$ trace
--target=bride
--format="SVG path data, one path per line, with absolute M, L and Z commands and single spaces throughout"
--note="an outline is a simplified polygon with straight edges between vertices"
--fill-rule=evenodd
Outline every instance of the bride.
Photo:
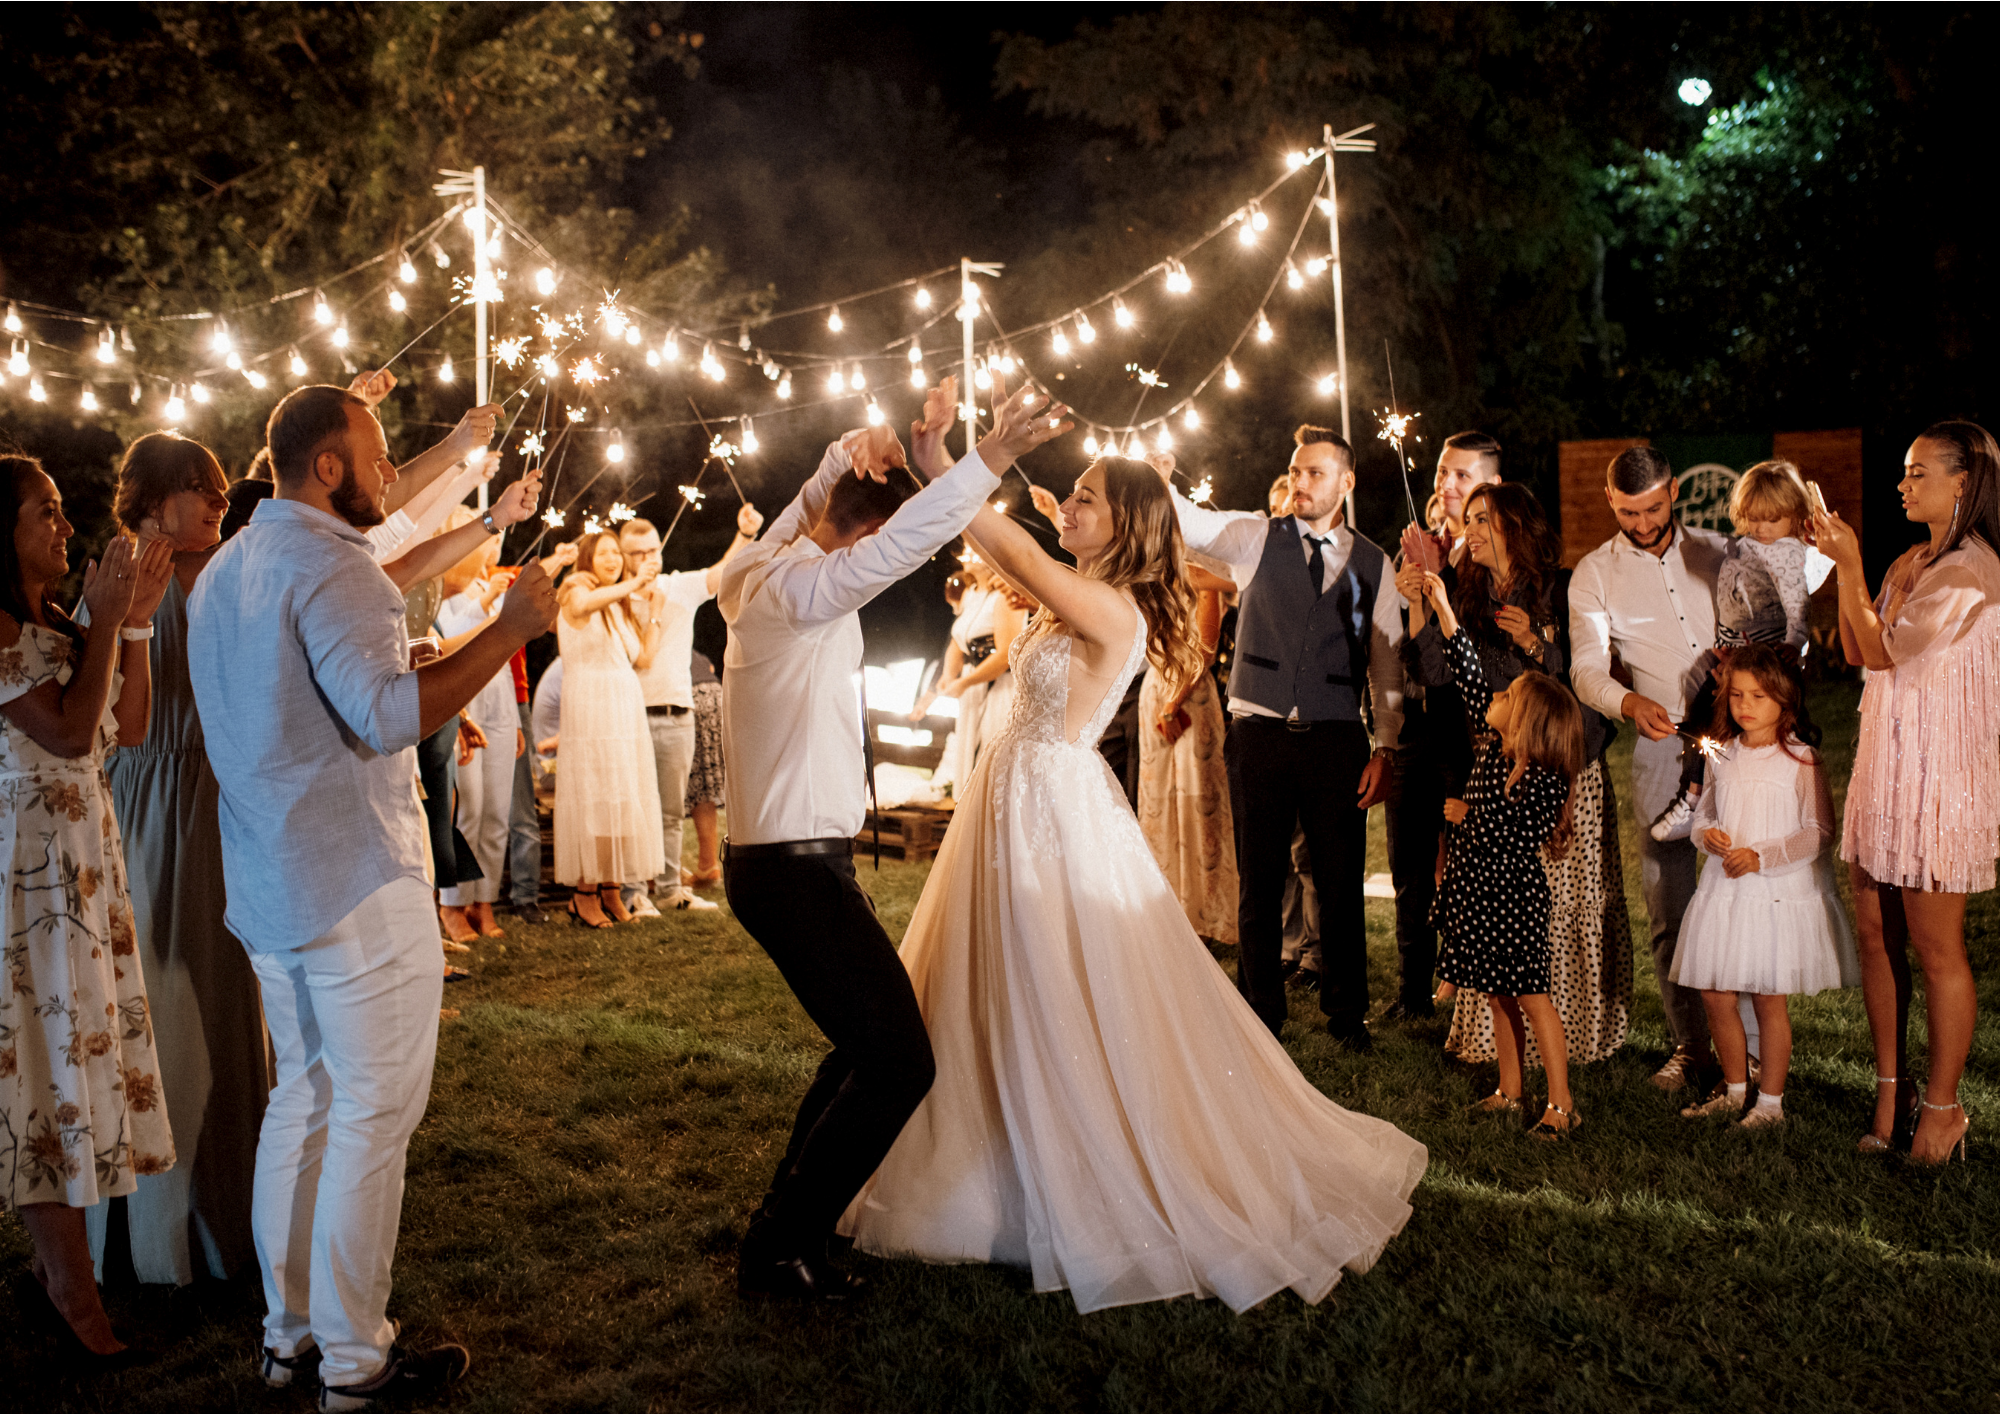
M 1143 462 L 1108 455 L 1092 462 L 1061 507 L 1061 545 L 1077 559 L 1074 570 L 1050 558 L 1024 528 L 986 507 L 966 532 L 990 567 L 1045 605 L 1013 649 L 1017 694 L 1011 715 L 974 770 L 900 949 L 933 1041 L 937 1082 L 840 1225 L 862 1251 L 942 1262 L 996 1262 L 1029 1268 L 1037 1291 L 1069 1290 L 1080 1312 L 1183 1295 L 1216 1296 L 1240 1312 L 1287 1288 L 1317 1303 L 1347 1269 L 1365 1271 L 1406 1221 L 1427 1151 L 1387 1122 L 1344 1110 L 1315 1090 L 1240 997 L 1191 928 L 1096 745 L 1131 680 L 1150 660 L 1175 688 L 1201 667 L 1177 521 L 1160 477 Z

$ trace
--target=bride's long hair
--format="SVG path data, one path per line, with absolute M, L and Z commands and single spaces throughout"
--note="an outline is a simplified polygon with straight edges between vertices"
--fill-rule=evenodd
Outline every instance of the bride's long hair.
M 1168 695 L 1174 695 L 1206 670 L 1206 657 L 1195 621 L 1195 600 L 1187 572 L 1183 542 L 1172 500 L 1158 472 L 1142 461 L 1107 454 L 1095 460 L 1104 473 L 1106 496 L 1112 512 L 1113 538 L 1083 573 L 1115 588 L 1129 589 L 1147 623 L 1147 659 L 1160 673 Z

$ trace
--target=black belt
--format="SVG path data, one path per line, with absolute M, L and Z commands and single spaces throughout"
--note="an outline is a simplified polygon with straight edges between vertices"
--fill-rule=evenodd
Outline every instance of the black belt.
M 849 838 L 821 838 L 738 845 L 725 838 L 723 845 L 724 860 L 728 862 L 761 858 L 827 856 L 852 856 L 853 840 Z
M 692 710 L 687 707 L 672 705 L 648 705 L 645 710 L 649 716 L 657 716 L 662 715 L 678 717 L 688 713 Z

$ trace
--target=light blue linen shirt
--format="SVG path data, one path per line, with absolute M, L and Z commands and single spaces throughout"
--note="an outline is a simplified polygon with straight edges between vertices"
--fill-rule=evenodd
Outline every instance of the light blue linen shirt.
M 189 602 L 188 652 L 195 698 L 219 791 L 228 928 L 254 952 L 295 950 L 321 936 L 386 883 L 404 877 L 425 878 L 425 826 L 414 787 L 420 720 L 417 674 L 409 670 L 403 597 L 375 562 L 369 540 L 342 520 L 297 501 L 271 498 L 258 505 L 249 523 L 205 566 Z

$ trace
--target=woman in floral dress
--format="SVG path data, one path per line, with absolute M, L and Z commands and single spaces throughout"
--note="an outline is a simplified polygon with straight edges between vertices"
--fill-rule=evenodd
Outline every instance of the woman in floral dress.
M 172 573 L 172 546 L 156 540 L 144 553 L 119 536 L 86 578 L 84 596 L 92 626 L 83 630 L 49 599 L 50 587 L 67 573 L 69 525 L 56 486 L 32 457 L 0 456 L 0 856 L 6 863 L 4 984 L 0 984 L 0 1202 L 19 1211 L 35 1245 L 35 1277 L 84 1350 L 103 1358 L 123 1350 L 101 1305 L 88 1250 L 84 1209 L 105 1198 L 133 1193 L 138 1176 L 165 1172 L 174 1161 L 120 844 L 103 770 L 104 755 L 118 737 L 143 738 L 150 710 L 148 625 Z

